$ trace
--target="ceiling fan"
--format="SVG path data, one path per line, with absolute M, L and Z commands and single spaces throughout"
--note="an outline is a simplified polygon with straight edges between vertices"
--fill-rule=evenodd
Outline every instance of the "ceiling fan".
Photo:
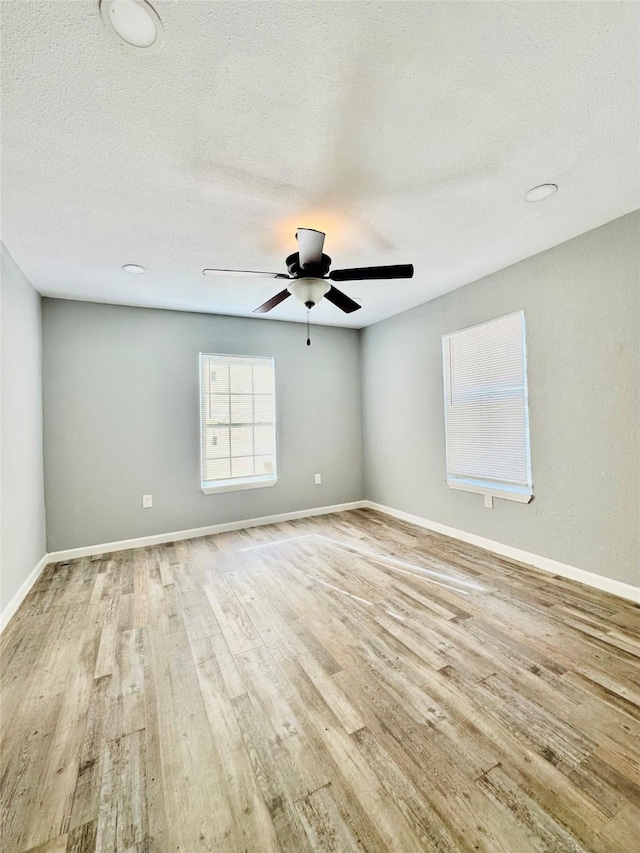
M 296 234 L 299 250 L 287 257 L 286 262 L 289 274 L 257 271 L 212 269 L 208 268 L 203 270 L 204 275 L 224 275 L 259 276 L 291 281 L 286 288 L 255 309 L 253 313 L 266 313 L 292 295 L 309 310 L 320 302 L 324 297 L 347 314 L 358 310 L 361 306 L 333 285 L 332 281 L 372 280 L 412 278 L 414 270 L 413 265 L 408 264 L 353 268 L 329 271 L 332 259 L 322 252 L 326 233 L 314 229 L 306 228 L 298 228 Z

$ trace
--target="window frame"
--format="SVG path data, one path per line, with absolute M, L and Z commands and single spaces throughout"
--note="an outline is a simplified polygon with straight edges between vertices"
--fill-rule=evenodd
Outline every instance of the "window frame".
M 277 426 L 276 361 L 275 356 L 241 355 L 222 353 L 200 352 L 198 360 L 198 403 L 200 458 L 200 489 L 203 494 L 208 495 L 242 490 L 273 487 L 278 483 L 277 462 L 277 449 L 278 443 Z M 259 360 L 270 361 L 272 365 L 273 381 L 273 418 L 274 440 L 273 458 L 274 468 L 273 474 L 233 478 L 216 481 L 203 481 L 203 413 L 203 358 L 215 358 L 240 361 L 245 360 L 252 362 Z
M 453 489 L 528 504 L 533 498 L 534 494 L 532 478 L 531 447 L 528 383 L 527 331 L 525 311 L 520 310 L 441 335 L 442 337 L 442 358 L 445 448 L 446 481 L 448 486 Z M 450 474 L 449 458 L 450 454 L 449 447 L 447 407 L 451 405 L 447 399 L 447 365 L 450 369 L 451 349 L 446 354 L 446 348 L 450 346 L 450 338 L 454 335 L 515 316 L 521 317 L 522 338 L 523 380 L 522 395 L 524 410 L 524 436 L 526 444 L 526 459 L 528 482 L 526 487 L 471 477 L 463 477 Z M 484 392 L 479 388 L 476 396 L 481 397 Z M 451 392 L 451 379 L 449 379 L 449 389 Z

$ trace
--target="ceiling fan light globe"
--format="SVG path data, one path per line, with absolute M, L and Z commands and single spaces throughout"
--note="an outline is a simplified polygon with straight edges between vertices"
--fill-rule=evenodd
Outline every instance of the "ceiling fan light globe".
M 331 287 L 331 283 L 324 279 L 310 278 L 304 278 L 291 282 L 287 289 L 300 303 L 308 307 L 307 303 L 312 303 L 313 307 L 318 304 Z

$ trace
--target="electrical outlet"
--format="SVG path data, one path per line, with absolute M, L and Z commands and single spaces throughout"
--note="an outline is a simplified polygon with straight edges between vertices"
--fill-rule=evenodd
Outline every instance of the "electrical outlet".
M 149 494 L 147 495 L 143 495 L 142 498 L 142 504 L 143 508 L 151 508 L 153 504 L 152 501 L 152 496 L 153 495 Z
M 322 483 L 322 476 L 320 473 L 316 473 L 315 476 L 314 480 L 316 485 L 321 485 Z
M 485 495 L 484 498 L 484 504 L 485 508 L 492 509 L 493 509 L 493 496 L 491 495 Z

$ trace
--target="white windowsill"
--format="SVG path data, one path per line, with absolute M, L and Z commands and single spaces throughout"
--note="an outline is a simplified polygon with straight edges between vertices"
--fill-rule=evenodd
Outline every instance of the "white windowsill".
M 247 478 L 240 480 L 222 480 L 215 484 L 203 485 L 201 491 L 205 494 L 214 494 L 232 491 L 270 487 L 275 486 L 277 482 L 277 478 Z
M 448 486 L 453 489 L 465 491 L 483 495 L 489 495 L 496 498 L 525 503 L 529 503 L 534 495 L 530 492 L 505 489 L 501 489 L 497 487 L 493 488 L 491 486 L 451 480 L 447 480 Z

